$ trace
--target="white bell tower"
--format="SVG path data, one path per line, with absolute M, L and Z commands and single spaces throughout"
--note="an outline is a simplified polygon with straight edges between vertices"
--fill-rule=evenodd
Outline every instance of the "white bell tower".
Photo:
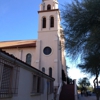
M 40 6 L 40 10 L 48 10 L 47 5 L 50 4 L 51 5 L 51 9 L 58 9 L 58 4 L 57 0 L 42 0 L 42 4 Z
M 37 64 L 37 68 L 43 71 L 47 74 L 54 78 L 55 78 L 54 86 L 55 84 L 55 86 L 59 86 L 62 81 L 62 63 L 61 52 L 60 43 L 61 45 L 60 38 L 60 12 L 58 8 L 58 1 L 56 0 L 42 0 L 42 4 L 40 6 L 40 11 L 38 11 L 39 17 L 38 35 L 37 48 L 36 46 L 37 50 L 37 56 L 36 54 L 37 58 L 36 62 Z

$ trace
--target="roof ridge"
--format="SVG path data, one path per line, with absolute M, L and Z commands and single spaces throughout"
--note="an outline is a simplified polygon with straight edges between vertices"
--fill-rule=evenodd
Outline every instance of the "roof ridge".
M 0 41 L 1 42 L 12 42 L 23 41 L 36 41 L 36 39 L 28 39 L 30 40 L 26 39 L 28 40 L 14 40 L 4 41 Z

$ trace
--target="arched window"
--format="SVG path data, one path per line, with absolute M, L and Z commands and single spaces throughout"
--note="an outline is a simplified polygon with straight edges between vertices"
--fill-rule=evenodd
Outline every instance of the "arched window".
M 51 5 L 49 5 L 51 4 L 47 5 L 47 10 L 51 10 Z
M 50 66 L 49 71 L 49 76 L 52 77 L 52 68 Z
M 29 52 L 26 56 L 26 63 L 30 65 L 31 65 L 31 61 L 32 57 L 30 53 Z
M 43 72 L 45 73 L 45 68 L 43 66 L 42 71 Z
M 45 3 L 43 3 L 43 10 L 45 10 Z
M 51 17 L 50 20 L 50 27 L 54 27 L 54 17 Z
M 42 27 L 45 28 L 46 28 L 46 18 L 44 16 L 43 20 L 42 25 L 43 23 Z

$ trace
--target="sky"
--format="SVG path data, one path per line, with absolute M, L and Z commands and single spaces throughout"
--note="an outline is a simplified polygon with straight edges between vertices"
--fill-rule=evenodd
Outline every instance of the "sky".
M 37 39 L 38 36 L 37 31 L 38 33 L 38 17 L 39 5 L 41 4 L 42 0 L 0 0 L 0 41 L 5 41 L 18 40 L 22 40 Z M 84 74 L 78 69 L 76 67 L 77 64 L 70 62 L 69 59 L 65 58 L 67 59 L 67 65 L 71 68 L 68 71 L 68 75 L 73 79 L 77 79 L 78 81 L 78 79 L 86 76 L 88 76 Z M 58 0 L 59 4 L 60 11 L 62 9 L 64 4 L 67 3 L 71 3 L 71 0 Z
M 0 41 L 13 40 L 18 40 L 33 39 L 37 39 L 38 23 L 38 16 L 39 6 L 42 2 L 42 0 L 35 0 L 37 1 L 33 0 L 0 0 Z M 68 3 L 72 0 L 58 0 L 60 9 L 62 9 L 62 6 L 65 2 Z

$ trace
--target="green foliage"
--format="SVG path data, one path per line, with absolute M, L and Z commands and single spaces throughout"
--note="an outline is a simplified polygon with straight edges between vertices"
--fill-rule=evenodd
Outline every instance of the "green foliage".
M 93 87 L 87 87 L 87 91 L 88 90 L 92 92 L 93 92 Z
M 84 59 L 84 62 L 78 65 L 78 66 L 83 72 L 88 73 L 92 76 L 95 75 L 97 78 L 100 72 L 100 53 L 96 52 L 98 53 L 90 53 L 86 55 L 85 55 L 83 59 Z
M 64 21 L 63 26 L 64 24 L 65 29 L 64 34 L 65 32 L 66 47 L 67 53 L 69 53 L 72 58 L 76 58 L 79 53 L 83 54 L 89 52 L 90 50 L 93 51 L 100 51 L 100 0 L 75 0 L 71 3 L 73 4 L 66 4 L 64 5 L 64 9 L 62 11 L 62 17 Z
M 90 73 L 92 77 L 94 75 L 96 76 L 95 80 L 98 80 L 98 76 L 100 72 L 100 0 L 75 0 L 70 4 L 65 4 L 62 13 L 62 17 L 64 21 L 63 26 L 64 24 L 65 31 L 64 29 L 65 37 L 66 42 L 65 42 L 67 53 L 74 59 L 78 57 L 78 55 L 82 55 L 81 56 L 82 63 L 77 66 L 82 69 L 83 72 Z
M 89 82 L 88 78 L 84 77 L 85 78 L 79 79 L 78 83 L 81 90 L 82 92 L 84 90 L 85 91 L 88 89 L 86 88 L 90 86 L 90 82 Z
M 90 86 L 90 82 L 89 82 L 88 78 L 85 77 L 81 79 L 80 78 L 78 82 L 79 86 L 84 87 Z
M 82 90 L 82 87 L 81 86 L 77 86 L 77 90 L 80 91 Z

